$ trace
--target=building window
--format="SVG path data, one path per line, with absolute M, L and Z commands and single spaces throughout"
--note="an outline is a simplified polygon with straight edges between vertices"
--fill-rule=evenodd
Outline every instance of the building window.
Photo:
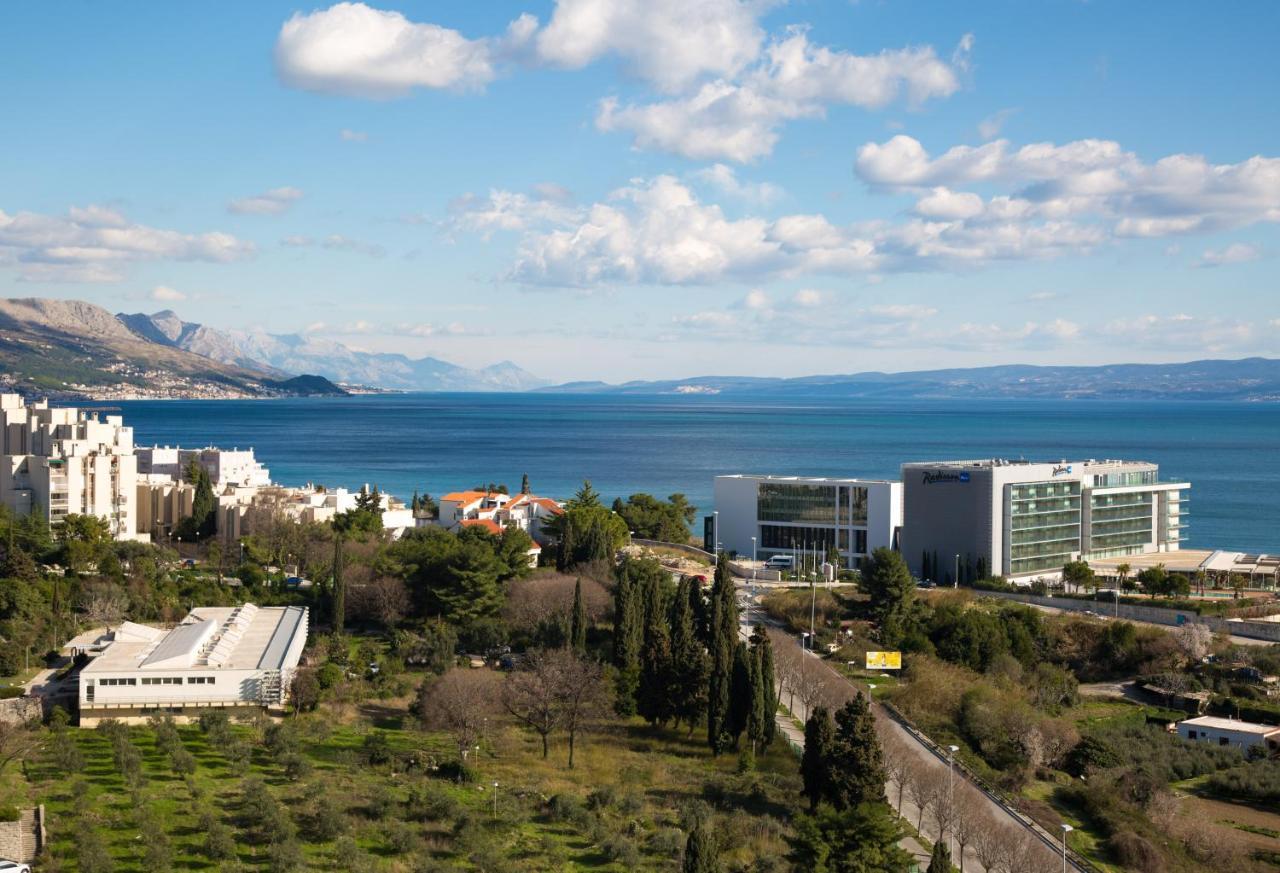
M 758 517 L 759 521 L 792 522 L 815 522 L 835 524 L 837 511 L 837 496 L 835 486 L 766 482 L 759 483 L 757 497 Z
M 1230 743 L 1229 737 L 1219 737 L 1219 746 L 1228 746 Z

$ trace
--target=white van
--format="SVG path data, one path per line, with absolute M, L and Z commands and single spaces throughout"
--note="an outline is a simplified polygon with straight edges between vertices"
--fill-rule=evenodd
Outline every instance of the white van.
M 794 556 L 790 555 L 774 555 L 767 560 L 763 566 L 767 569 L 791 569 L 794 565 Z

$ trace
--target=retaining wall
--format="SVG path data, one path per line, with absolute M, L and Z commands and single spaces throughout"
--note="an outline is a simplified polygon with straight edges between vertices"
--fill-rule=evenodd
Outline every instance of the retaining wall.
M 24 696 L 0 701 L 0 723 L 13 724 L 22 724 L 34 720 L 39 720 L 43 718 L 43 704 L 40 698 Z

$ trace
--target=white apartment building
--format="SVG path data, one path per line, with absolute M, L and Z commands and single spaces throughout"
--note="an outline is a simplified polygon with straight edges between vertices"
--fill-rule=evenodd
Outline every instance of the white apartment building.
M 27 404 L 19 394 L 2 394 L 0 404 L 0 500 L 18 515 L 40 510 L 55 525 L 69 514 L 97 516 L 107 521 L 115 539 L 137 539 L 136 520 L 137 492 L 137 468 L 131 428 L 124 426 L 121 416 L 100 417 L 97 413 L 68 408 L 50 408 L 46 400 Z
M 1142 461 L 1100 460 L 1040 462 L 987 459 L 903 464 L 902 470 L 905 506 L 901 551 L 912 571 L 941 583 L 966 582 L 985 575 L 1005 576 L 1014 581 L 1057 578 L 1066 562 L 1177 551 L 1187 522 L 1187 482 L 1160 482 L 1158 465 Z
M 332 521 L 336 514 L 355 509 L 362 491 L 351 491 L 344 488 L 328 489 L 307 485 L 298 489 L 278 486 L 262 487 L 228 487 L 218 497 L 218 532 L 223 538 L 233 540 L 253 532 L 255 517 L 277 515 L 302 523 L 323 523 Z M 398 499 L 382 492 L 382 527 L 396 539 L 417 524 L 411 509 Z
M 707 519 L 708 550 L 716 549 L 715 537 L 719 538 L 719 549 L 763 560 L 774 555 L 798 553 L 822 559 L 833 546 L 841 553 L 843 568 L 858 568 L 871 552 L 880 547 L 896 548 L 898 532 L 902 522 L 902 486 L 900 482 L 851 478 L 823 478 L 739 474 L 718 476 L 714 482 L 715 515 Z
M 198 717 L 201 711 L 216 708 L 238 715 L 283 709 L 308 636 L 308 613 L 306 607 L 260 607 L 247 603 L 237 607 L 205 607 L 194 609 L 180 624 L 168 631 L 127 621 L 115 630 L 79 674 L 80 727 L 93 727 L 106 718 L 135 724 L 156 713 L 166 713 L 183 722 Z
M 270 471 L 256 459 L 252 448 L 241 450 L 237 448 L 229 450 L 212 447 L 197 449 L 152 446 L 136 448 L 139 473 L 166 476 L 176 481 L 182 481 L 190 464 L 194 461 L 205 469 L 216 492 L 228 486 L 264 487 L 271 484 Z

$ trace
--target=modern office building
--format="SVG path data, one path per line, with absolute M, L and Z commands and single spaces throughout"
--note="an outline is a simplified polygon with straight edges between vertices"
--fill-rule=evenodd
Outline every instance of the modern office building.
M 1067 561 L 1177 551 L 1186 522 L 1188 482 L 1160 482 L 1158 467 L 1153 463 L 1116 460 L 1037 462 L 991 459 L 903 464 L 905 513 L 901 542 L 902 553 L 913 572 L 939 582 L 967 581 L 990 574 L 1015 580 L 1053 579 Z
M 902 486 L 899 482 L 879 480 L 738 475 L 717 476 L 714 483 L 715 514 L 707 520 L 708 551 L 716 548 L 715 537 L 719 538 L 719 548 L 746 557 L 754 555 L 762 560 L 774 555 L 797 553 L 824 556 L 832 546 L 840 551 L 843 568 L 856 568 L 877 547 L 897 547 L 897 535 L 902 522 Z
M 101 420 L 97 413 L 80 411 L 74 408 L 50 408 L 46 400 L 27 404 L 19 394 L 3 394 L 0 403 L 0 500 L 15 513 L 28 514 L 36 510 L 46 515 L 51 524 L 57 524 L 70 514 L 97 516 L 106 520 L 115 539 L 136 539 L 136 467 L 132 429 L 124 426 L 121 416 L 107 416 Z
M 237 607 L 197 608 L 170 631 L 130 622 L 122 623 L 101 646 L 90 649 L 91 660 L 79 674 L 80 727 L 92 727 L 107 718 L 135 724 L 156 713 L 171 714 L 178 721 L 187 721 L 212 708 L 223 709 L 234 715 L 246 715 L 263 710 L 280 711 L 287 701 L 288 691 L 306 643 L 309 615 L 305 607 L 260 607 L 247 603 Z

